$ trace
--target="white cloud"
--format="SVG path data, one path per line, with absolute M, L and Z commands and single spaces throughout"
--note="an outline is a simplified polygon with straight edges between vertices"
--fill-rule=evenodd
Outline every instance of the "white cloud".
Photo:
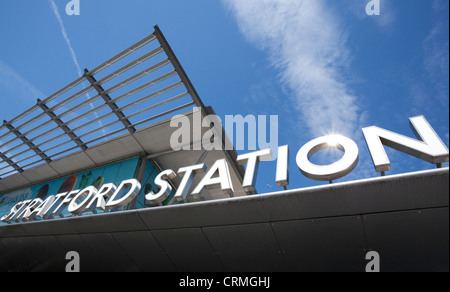
M 420 73 L 409 77 L 407 80 L 412 98 L 412 114 L 427 114 L 432 121 L 443 125 L 441 130 L 447 132 L 449 124 L 445 121 L 448 120 L 449 92 L 449 52 L 448 29 L 449 25 L 448 12 L 448 0 L 435 0 L 433 3 L 433 12 L 430 23 L 430 28 L 422 43 L 423 51 L 423 67 L 418 67 Z
M 444 106 L 448 106 L 448 89 L 449 67 L 449 52 L 448 29 L 449 25 L 448 10 L 449 5 L 447 0 L 435 0 L 433 3 L 433 27 L 423 43 L 425 55 L 424 62 L 425 71 L 429 76 L 433 83 L 433 86 L 436 91 L 438 101 Z
M 301 114 L 303 122 L 314 136 L 324 135 L 332 131 L 353 137 L 360 134 L 359 119 L 359 108 L 356 96 L 352 94 L 351 88 L 347 85 L 346 74 L 351 59 L 349 50 L 346 44 L 347 39 L 346 32 L 342 28 L 339 20 L 324 0 L 223 0 L 228 8 L 234 15 L 241 31 L 248 40 L 260 48 L 269 52 L 272 65 L 279 69 L 281 73 L 282 80 L 293 92 L 292 102 Z
M 371 18 L 382 31 L 384 31 L 391 28 L 395 21 L 396 13 L 394 8 L 392 4 L 392 0 L 381 0 L 380 3 L 380 15 L 378 16 L 372 16 Z

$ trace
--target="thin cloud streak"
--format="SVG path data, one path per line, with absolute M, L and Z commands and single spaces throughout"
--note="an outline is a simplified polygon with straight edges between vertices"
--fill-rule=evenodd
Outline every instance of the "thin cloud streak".
M 42 98 L 46 95 L 24 78 L 9 65 L 0 60 L 0 85 L 8 90 L 13 95 L 4 98 L 12 99 L 19 98 L 25 101 L 33 100 L 34 101 L 38 98 Z
M 35 102 L 37 98 L 44 98 L 46 95 L 28 81 L 9 65 L 1 60 L 0 61 L 0 87 L 5 90 L 4 92 L 11 94 L 7 96 L 1 96 L 0 98 L 10 107 L 12 106 L 11 101 L 17 101 L 18 104 L 27 104 L 32 103 L 29 101 Z M 1 168 L 8 167 L 7 163 L 2 161 L 0 163 L 0 167 L 2 173 L 11 171 L 15 170 L 11 167 L 3 169 Z M 0 151 L 4 154 L 10 149 L 4 146 L 3 140 L 0 140 Z M 5 128 L 0 128 L 0 136 L 4 135 L 6 132 Z M 17 159 L 13 158 L 12 161 L 16 162 Z M 6 119 L 6 117 L 2 117 L 2 119 Z M 7 140 L 11 138 L 9 136 Z
M 54 12 L 55 16 L 57 19 L 60 26 L 61 32 L 70 52 L 73 62 L 76 66 L 77 72 L 80 77 L 83 76 L 83 72 L 80 65 L 79 64 L 77 56 L 72 46 L 71 41 L 69 38 L 62 19 L 58 9 L 54 1 L 55 0 L 49 0 L 51 5 L 52 11 Z M 91 97 L 88 92 L 87 94 L 86 92 L 86 98 L 90 100 Z M 92 110 L 95 107 L 92 103 L 88 103 Z M 97 113 L 98 112 L 94 112 L 95 117 L 97 118 L 99 117 Z M 104 124 L 100 121 L 96 122 L 101 126 Z M 84 82 L 80 84 L 82 84 L 83 88 L 86 88 Z M 104 135 L 106 135 L 106 131 L 103 129 L 102 131 Z
M 269 52 L 270 59 L 273 66 L 279 69 L 282 81 L 293 93 L 292 101 L 302 117 L 301 123 L 305 125 L 313 136 L 328 135 L 331 131 L 354 137 L 360 134 L 359 122 L 360 118 L 358 102 L 357 98 L 347 84 L 345 77 L 351 59 L 349 50 L 346 45 L 347 37 L 338 20 L 323 0 L 285 0 L 281 1 L 271 0 L 223 0 L 235 17 L 240 30 L 247 39 L 261 49 Z
M 75 52 L 72 46 L 71 42 L 69 38 L 60 14 L 58 9 L 54 1 L 55 0 L 50 0 L 50 3 L 53 11 L 57 19 L 60 26 L 61 32 L 64 38 L 70 52 L 73 61 L 77 69 L 79 77 L 80 76 L 84 75 L 83 74 L 80 66 Z

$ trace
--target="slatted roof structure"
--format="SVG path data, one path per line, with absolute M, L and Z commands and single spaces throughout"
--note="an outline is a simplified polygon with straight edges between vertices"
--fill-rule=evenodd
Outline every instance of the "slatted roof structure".
M 158 26 L 155 25 L 153 33 L 91 70 L 85 69 L 84 75 L 69 84 L 43 100 L 38 99 L 35 105 L 16 117 L 0 124 L 0 192 L 11 190 L 75 171 L 83 167 L 97 166 L 114 158 L 120 159 L 128 147 L 127 154 L 139 155 L 143 152 L 153 159 L 165 154 L 173 154 L 158 162 L 164 166 L 177 168 L 179 163 L 195 163 L 200 156 L 206 156 L 203 152 L 176 153 L 170 149 L 168 132 L 170 128 L 167 121 L 176 115 L 191 112 L 194 107 L 200 108 L 203 116 L 213 113 L 212 109 L 205 106 Z M 234 178 L 238 183 L 242 181 L 243 168 L 234 161 L 235 151 L 224 151 L 214 154 L 208 154 L 211 160 L 225 157 L 232 166 Z M 100 152 L 92 154 L 99 145 L 104 145 Z

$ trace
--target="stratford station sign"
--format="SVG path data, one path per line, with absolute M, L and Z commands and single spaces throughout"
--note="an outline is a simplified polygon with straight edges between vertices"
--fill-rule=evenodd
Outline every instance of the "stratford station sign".
M 201 195 L 204 190 L 213 187 L 219 187 L 223 193 L 233 196 L 234 190 L 227 159 L 218 159 L 208 170 L 204 163 L 183 167 L 176 171 L 169 169 L 158 173 L 154 179 L 153 185 L 158 186 L 150 191 L 143 190 L 140 182 L 136 179 L 125 179 L 117 186 L 112 182 L 104 184 L 91 185 L 79 190 L 72 190 L 51 195 L 45 198 L 37 198 L 20 201 L 11 208 L 10 212 L 2 217 L 1 221 L 7 224 L 40 220 L 46 220 L 64 217 L 64 212 L 77 217 L 88 212 L 93 214 L 119 211 L 138 197 L 141 192 L 145 196 L 146 206 L 157 206 L 165 202 L 169 205 L 179 203 L 188 203 L 188 195 L 195 196 Z M 375 126 L 362 129 L 376 171 L 383 173 L 390 170 L 390 162 L 385 150 L 384 145 L 439 166 L 449 160 L 449 150 L 427 121 L 424 116 L 410 117 L 410 125 L 418 139 L 414 139 Z M 331 181 L 344 177 L 354 170 L 359 161 L 359 150 L 357 144 L 351 139 L 341 135 L 328 135 L 310 141 L 297 151 L 296 162 L 298 168 L 304 176 L 317 181 Z M 272 149 L 265 149 L 237 156 L 237 163 L 246 166 L 242 187 L 247 190 L 251 190 L 255 188 L 257 170 L 260 162 L 272 159 Z M 275 181 L 281 187 L 289 186 L 289 146 L 285 145 L 278 148 Z M 316 165 L 309 160 L 316 152 L 329 148 L 335 148 L 341 150 L 344 154 L 340 160 L 328 165 Z M 206 173 L 198 185 L 194 186 L 193 191 L 189 193 L 196 175 Z M 179 176 L 183 178 L 175 192 L 170 181 Z

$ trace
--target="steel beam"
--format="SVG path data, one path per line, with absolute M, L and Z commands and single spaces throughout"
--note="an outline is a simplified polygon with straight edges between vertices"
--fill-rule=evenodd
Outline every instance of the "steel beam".
M 17 171 L 21 173 L 25 171 L 24 170 L 10 159 L 4 154 L 1 151 L 0 154 L 0 158 L 10 166 L 14 168 Z
M 51 119 L 53 121 L 63 130 L 65 134 L 69 136 L 71 140 L 77 144 L 83 151 L 86 151 L 88 148 L 81 140 L 59 117 L 52 111 L 50 109 L 46 104 L 39 99 L 38 98 L 37 103 L 37 104 Z
M 175 70 L 187 89 L 196 106 L 200 107 L 204 109 L 205 107 L 197 92 L 194 87 L 174 53 L 166 39 L 162 33 L 158 25 L 154 27 L 155 31 L 154 34 L 161 46 L 164 50 L 175 69 Z
M 14 134 L 25 144 L 31 149 L 40 157 L 49 164 L 52 160 L 43 152 L 26 137 L 10 123 L 4 120 L 2 124 L 6 127 Z
M 129 120 L 126 117 L 116 104 L 112 102 L 112 98 L 107 94 L 101 85 L 100 86 L 95 78 L 95 77 L 90 74 L 89 70 L 85 69 L 84 70 L 85 73 L 84 76 L 90 83 L 93 87 L 104 100 L 105 102 L 123 124 L 128 131 L 132 134 L 133 134 L 137 131 L 136 130 Z

